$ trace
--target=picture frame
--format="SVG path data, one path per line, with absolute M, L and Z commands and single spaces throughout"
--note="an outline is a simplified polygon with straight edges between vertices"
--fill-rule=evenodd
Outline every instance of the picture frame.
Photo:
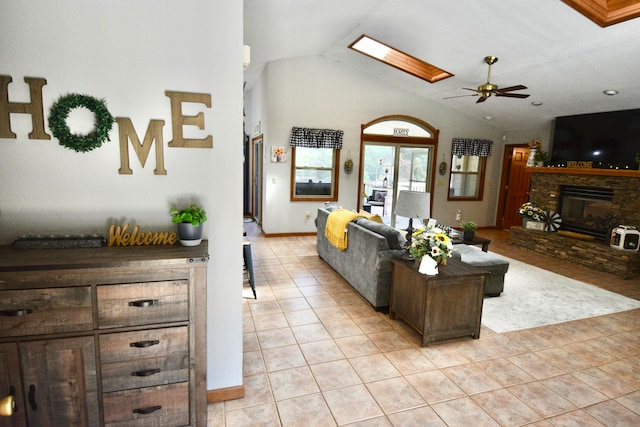
M 285 146 L 272 146 L 271 149 L 271 162 L 274 163 L 286 163 L 287 159 L 287 153 L 286 155 L 287 150 Z
M 545 222 L 537 221 L 527 221 L 526 224 L 526 229 L 536 230 L 541 231 L 545 231 L 546 226 Z

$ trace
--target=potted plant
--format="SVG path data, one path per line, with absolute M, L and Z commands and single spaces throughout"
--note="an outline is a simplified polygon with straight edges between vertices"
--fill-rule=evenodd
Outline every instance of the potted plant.
M 534 160 L 537 166 L 544 166 L 545 163 L 549 161 L 549 156 L 547 152 L 541 151 L 536 151 L 535 155 L 534 156 Z
M 475 222 L 471 221 L 461 221 L 461 226 L 463 230 L 463 240 L 466 241 L 472 241 L 475 236 L 475 232 L 477 229 L 477 225 Z
M 202 231 L 202 225 L 207 219 L 205 210 L 196 204 L 192 204 L 189 206 L 180 210 L 173 208 L 170 209 L 170 213 L 172 217 L 172 222 L 178 224 L 178 237 L 182 246 L 196 246 L 201 243 Z
M 352 173 L 353 169 L 353 161 L 351 158 L 347 158 L 347 159 L 344 164 L 344 169 L 347 174 L 348 174 Z

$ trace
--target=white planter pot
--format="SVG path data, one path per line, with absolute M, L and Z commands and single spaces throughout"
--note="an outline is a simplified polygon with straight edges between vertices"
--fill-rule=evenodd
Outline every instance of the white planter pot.
M 431 275 L 438 275 L 438 262 L 429 256 L 426 255 L 421 258 L 419 269 L 418 271 L 422 274 Z

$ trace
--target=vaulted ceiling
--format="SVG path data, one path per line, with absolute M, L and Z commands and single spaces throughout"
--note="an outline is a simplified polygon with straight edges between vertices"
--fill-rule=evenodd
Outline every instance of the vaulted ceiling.
M 493 125 L 505 130 L 529 129 L 543 125 L 557 116 L 640 108 L 640 18 L 602 27 L 596 23 L 598 17 L 620 14 L 622 4 L 630 18 L 636 16 L 637 1 L 605 0 L 590 1 L 528 0 L 322 0 L 244 0 L 244 43 L 251 46 L 251 64 L 245 72 L 245 81 L 250 89 L 268 61 L 313 56 L 377 76 L 388 84 L 403 88 L 428 100 L 480 119 L 491 117 Z M 361 34 L 366 34 L 404 52 L 452 73 L 453 77 L 429 83 L 347 48 Z M 474 88 L 487 82 L 487 67 L 484 56 L 496 56 L 500 59 L 492 68 L 491 82 L 501 87 L 521 84 L 529 88 L 519 92 L 531 94 L 527 99 L 494 98 L 476 105 L 477 97 L 442 98 L 472 93 L 461 88 Z M 566 3 L 579 7 L 595 3 L 601 13 L 589 15 L 589 9 L 577 11 Z M 602 94 L 607 88 L 619 91 L 614 97 Z M 541 106 L 532 106 L 533 101 L 542 102 Z

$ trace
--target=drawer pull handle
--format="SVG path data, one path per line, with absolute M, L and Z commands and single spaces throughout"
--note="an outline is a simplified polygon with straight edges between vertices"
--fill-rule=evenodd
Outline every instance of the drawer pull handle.
M 160 405 L 155 405 L 157 406 L 153 406 L 146 408 L 139 408 L 135 409 L 132 411 L 133 413 L 142 414 L 150 414 L 159 410 L 162 408 Z
M 144 377 L 153 375 L 161 372 L 161 369 L 157 368 L 153 368 L 155 369 L 148 369 L 136 371 L 132 372 L 132 376 Z
M 28 399 L 30 406 L 33 411 L 37 411 L 38 407 L 36 400 L 35 393 L 36 393 L 36 389 L 34 384 L 31 384 L 29 388 Z
M 128 304 L 129 306 L 142 307 L 148 307 L 160 304 L 158 300 L 150 299 L 147 300 L 130 301 Z
M 150 340 L 146 341 L 142 341 L 130 343 L 130 347 L 143 348 L 144 348 L 159 344 L 160 340 Z
M 14 309 L 12 310 L 1 310 L 0 313 L 2 316 L 11 317 L 17 317 L 27 315 L 32 313 L 32 309 Z

